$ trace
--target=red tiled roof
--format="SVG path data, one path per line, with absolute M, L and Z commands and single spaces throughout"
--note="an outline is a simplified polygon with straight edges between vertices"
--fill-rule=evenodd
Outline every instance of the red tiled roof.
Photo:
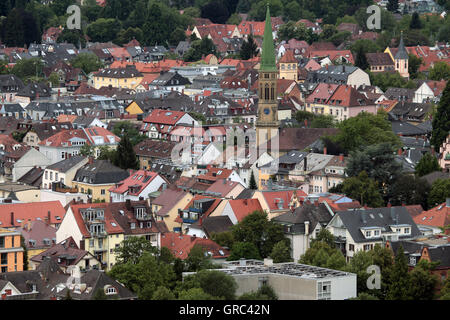
M 61 223 L 65 215 L 65 211 L 60 201 L 48 201 L 46 202 L 16 203 L 12 204 L 4 204 L 0 205 L 0 227 L 16 227 L 21 226 L 21 222 L 16 221 L 18 220 L 28 222 L 28 220 L 35 221 L 39 218 L 43 221 L 47 221 L 46 220 L 50 211 L 50 224 L 57 224 Z M 14 213 L 14 225 L 11 224 L 11 213 Z M 57 219 L 58 216 L 61 219 Z
M 120 142 L 120 138 L 108 130 L 102 127 L 101 127 L 93 126 L 95 127 L 91 127 L 83 129 L 87 136 L 90 140 L 91 144 L 95 145 L 94 141 L 95 143 L 94 137 L 103 137 L 104 141 L 104 143 L 109 144 L 115 144 Z M 114 140 L 114 142 L 111 141 Z
M 208 165 L 207 168 L 207 172 L 204 174 L 198 175 L 197 178 L 198 180 L 202 179 L 203 180 L 215 181 L 225 179 L 227 179 L 233 171 L 234 170 L 229 169 L 212 167 L 213 166 Z
M 128 51 L 124 48 L 118 47 L 120 48 L 110 48 L 108 49 L 112 56 L 116 59 L 128 58 L 131 57 L 131 56 Z
M 84 204 L 71 204 L 70 207 L 71 208 L 77 224 L 80 231 L 85 238 L 90 238 L 91 236 L 80 211 L 81 210 L 90 208 L 95 209 L 103 209 L 104 213 L 104 219 L 105 231 L 109 234 L 117 234 L 124 233 L 124 230 L 120 227 L 119 223 L 115 220 L 110 209 L 109 203 L 88 203 Z
M 347 107 L 357 106 L 364 105 L 370 105 L 371 101 L 365 97 L 366 96 L 359 92 L 353 87 L 349 85 L 340 85 L 334 92 L 332 96 L 328 99 L 327 104 L 330 105 L 337 105 Z
M 161 124 L 168 125 L 174 125 L 187 113 L 180 111 L 176 111 L 159 109 L 155 109 L 142 121 L 145 123 Z
M 237 199 L 233 200 L 229 200 L 229 203 L 238 221 L 240 222 L 248 215 L 254 212 L 255 211 L 263 211 L 263 210 L 260 203 L 258 199 Z
M 211 185 L 206 191 L 209 192 L 213 192 L 220 193 L 223 198 L 237 186 L 241 183 L 233 181 L 228 181 L 225 179 L 221 179 L 223 180 L 218 180 Z
M 156 176 L 158 176 L 158 173 L 144 170 L 137 170 L 124 180 L 118 183 L 116 187 L 112 187 L 108 190 L 113 193 L 122 194 L 126 192 L 130 186 L 138 186 L 140 187 L 138 191 L 134 193 L 128 193 L 131 195 L 135 195 L 135 196 L 139 195 L 142 190 L 155 179 Z
M 295 63 L 299 62 L 297 60 L 294 56 L 294 52 L 291 50 L 286 50 L 285 54 L 283 55 L 279 61 L 279 63 Z
M 170 233 L 165 233 L 161 235 L 161 246 L 169 249 L 170 251 L 176 258 L 185 259 L 187 258 L 192 248 L 196 245 L 203 247 L 206 252 L 211 252 L 213 259 L 221 258 L 225 258 L 229 256 L 229 250 L 225 249 L 213 241 L 209 239 L 205 239 L 177 233 L 172 232 Z M 219 254 L 222 250 L 223 255 Z
M 335 84 L 319 83 L 312 93 L 306 98 L 306 102 L 309 103 L 321 103 L 325 104 L 328 100 L 333 94 L 335 92 L 339 85 Z
M 168 188 L 162 192 L 159 196 L 152 201 L 152 204 L 155 205 L 161 206 L 161 207 L 157 212 L 156 214 L 160 216 L 165 216 L 172 208 L 179 201 L 188 193 L 178 188 Z
M 191 207 L 193 207 L 194 203 L 195 200 L 206 199 L 214 199 L 214 201 L 212 205 L 203 213 L 202 217 L 203 219 L 207 217 L 215 210 L 222 200 L 210 196 L 200 195 L 195 195 L 191 200 L 186 206 L 183 210 L 187 210 Z M 182 223 L 182 219 L 179 215 L 175 218 L 175 222 Z
M 416 224 L 432 226 L 437 227 L 442 227 L 450 225 L 450 207 L 446 207 L 446 202 L 445 202 L 427 211 L 425 211 L 420 214 L 416 215 L 413 219 Z

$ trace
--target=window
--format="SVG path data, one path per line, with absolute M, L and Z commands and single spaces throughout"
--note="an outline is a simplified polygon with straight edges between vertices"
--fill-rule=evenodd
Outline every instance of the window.
M 365 234 L 366 237 L 371 237 L 371 231 L 366 231 Z
M 5 237 L 0 237 L 0 248 L 4 248 L 5 243 L 4 238 Z
M 94 247 L 94 239 L 90 239 L 89 241 L 89 245 L 90 247 Z
M 7 253 L 2 253 L 0 259 L 0 264 L 5 265 L 7 265 L 8 264 L 7 259 Z
M 318 300 L 330 300 L 331 298 L 331 281 L 328 281 L 324 282 L 318 282 Z
M 105 195 L 105 189 L 101 189 L 101 195 Z
M 354 244 L 349 244 L 349 251 L 354 251 Z
M 404 228 L 404 232 L 405 234 L 409 234 L 410 232 L 410 228 Z
M 107 295 L 116 294 L 117 292 L 115 288 L 111 286 L 106 289 L 106 293 Z
M 368 245 L 364 245 L 363 248 L 364 251 L 368 251 L 372 249 L 373 247 L 373 245 L 367 244 Z
M 378 230 L 374 230 L 374 236 L 379 236 L 380 235 L 380 231 Z
M 410 265 L 414 265 L 412 266 L 416 265 L 416 258 L 413 256 L 411 256 L 410 259 Z

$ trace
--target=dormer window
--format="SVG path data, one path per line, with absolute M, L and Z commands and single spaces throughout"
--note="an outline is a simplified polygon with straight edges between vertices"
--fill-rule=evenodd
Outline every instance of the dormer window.
M 371 237 L 371 231 L 366 231 L 365 234 L 366 237 Z

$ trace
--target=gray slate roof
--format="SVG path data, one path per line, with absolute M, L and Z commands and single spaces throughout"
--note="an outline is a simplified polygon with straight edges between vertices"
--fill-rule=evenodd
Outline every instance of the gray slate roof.
M 92 184 L 107 184 L 116 183 L 121 181 L 129 177 L 129 173 L 127 171 L 117 167 L 112 164 L 107 160 L 94 160 L 92 164 L 87 164 L 81 167 L 77 172 L 75 176 L 74 181 L 87 183 Z
M 66 172 L 82 161 L 86 159 L 85 157 L 80 155 L 76 155 L 76 156 L 71 157 L 68 159 L 63 160 L 53 164 L 47 167 L 47 169 L 52 170 L 58 171 L 64 173 Z
M 310 235 L 316 227 L 319 222 L 323 227 L 333 218 L 326 206 L 322 203 L 316 205 L 312 204 L 304 204 L 303 206 L 295 208 L 294 212 L 288 212 L 279 216 L 274 218 L 273 221 L 282 224 L 292 226 L 288 233 L 296 233 L 305 234 L 305 221 L 310 221 L 309 232 Z
M 366 239 L 360 230 L 363 227 L 382 227 L 382 230 L 390 230 L 389 225 L 401 225 L 406 224 L 411 226 L 411 235 L 405 236 L 408 238 L 414 238 L 422 235 L 417 226 L 408 212 L 405 207 L 385 207 L 383 208 L 378 208 L 362 210 L 348 211 L 340 211 L 335 213 L 341 220 L 353 239 L 357 243 L 372 242 L 378 238 L 374 238 Z M 400 240 L 406 237 L 404 236 L 400 236 Z M 381 236 L 378 240 L 382 240 Z

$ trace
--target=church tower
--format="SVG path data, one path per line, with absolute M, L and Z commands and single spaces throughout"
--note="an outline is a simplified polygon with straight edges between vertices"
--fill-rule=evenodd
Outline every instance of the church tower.
M 258 82 L 259 80 L 259 98 L 257 116 L 256 126 L 257 144 L 258 146 L 268 141 L 278 134 L 279 126 L 277 111 L 278 104 L 277 97 L 277 84 L 278 70 L 276 65 L 275 52 L 269 6 L 267 6 L 265 25 L 263 40 L 262 50 Z
M 396 55 L 394 56 L 395 70 L 398 71 L 401 76 L 409 79 L 408 64 L 408 60 L 409 58 L 408 53 L 404 45 L 403 37 L 403 33 L 402 31 L 400 41 Z

